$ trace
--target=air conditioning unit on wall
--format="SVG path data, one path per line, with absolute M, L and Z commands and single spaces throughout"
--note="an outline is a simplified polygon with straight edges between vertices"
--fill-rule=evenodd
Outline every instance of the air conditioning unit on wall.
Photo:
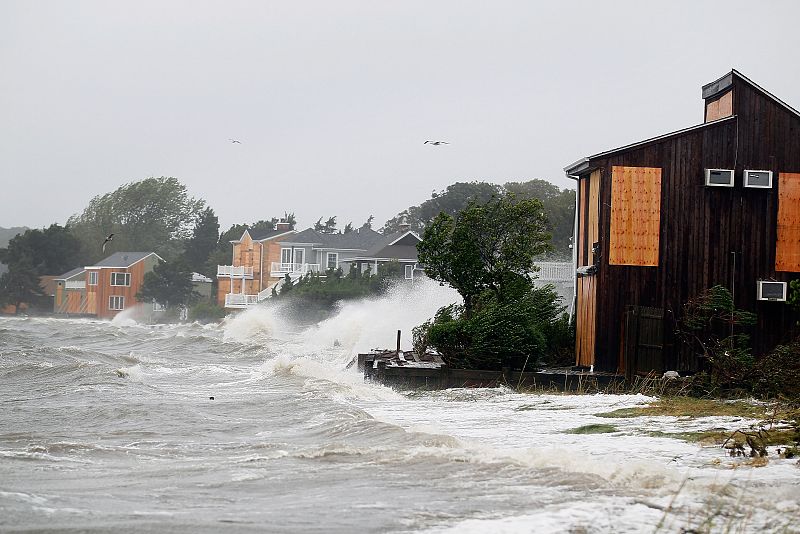
M 744 170 L 744 187 L 753 188 L 772 188 L 772 171 L 756 170 Z
M 705 185 L 715 187 L 734 187 L 734 170 L 730 169 L 705 169 Z
M 778 301 L 785 302 L 787 299 L 787 282 L 766 281 L 760 280 L 757 283 L 757 300 L 766 301 Z

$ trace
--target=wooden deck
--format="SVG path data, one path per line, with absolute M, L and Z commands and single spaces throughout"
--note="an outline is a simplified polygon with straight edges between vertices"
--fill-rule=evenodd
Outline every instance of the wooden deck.
M 418 356 L 411 352 L 376 351 L 371 353 L 361 354 L 353 361 L 364 374 L 365 379 L 400 389 L 440 389 L 470 387 L 498 387 L 505 386 L 517 389 L 532 390 L 536 389 L 564 391 L 596 391 L 603 390 L 624 384 L 624 376 L 606 372 L 590 372 L 586 370 L 571 368 L 543 369 L 522 372 L 505 369 L 500 371 L 456 369 L 449 368 L 438 355 L 428 354 Z

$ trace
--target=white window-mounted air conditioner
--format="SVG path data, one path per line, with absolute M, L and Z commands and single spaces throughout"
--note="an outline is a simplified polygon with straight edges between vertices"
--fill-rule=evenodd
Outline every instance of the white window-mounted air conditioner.
M 772 171 L 758 170 L 744 170 L 744 187 L 751 188 L 772 188 Z
M 757 300 L 766 301 L 778 301 L 785 302 L 787 298 L 787 282 L 768 281 L 760 280 L 757 283 Z
M 730 169 L 705 169 L 705 185 L 715 187 L 734 187 L 734 170 Z

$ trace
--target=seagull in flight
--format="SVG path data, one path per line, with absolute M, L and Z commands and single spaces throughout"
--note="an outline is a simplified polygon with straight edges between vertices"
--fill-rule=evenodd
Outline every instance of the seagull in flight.
M 238 140 L 234 139 L 229 139 L 230 142 L 236 144 L 240 144 L 242 143 Z
M 105 239 L 102 245 L 102 250 L 103 254 L 105 252 L 106 244 L 111 241 L 113 240 L 114 233 L 110 233 Z
M 439 141 L 427 140 L 422 144 L 430 144 L 434 146 L 445 145 L 450 144 L 450 143 L 443 141 Z

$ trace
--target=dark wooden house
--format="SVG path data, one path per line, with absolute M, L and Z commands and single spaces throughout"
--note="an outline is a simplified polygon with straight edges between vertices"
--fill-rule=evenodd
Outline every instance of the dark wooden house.
M 577 181 L 576 240 L 577 281 L 576 286 L 576 364 L 631 374 L 666 370 L 693 371 L 698 363 L 682 352 L 674 332 L 685 301 L 719 284 L 731 290 L 737 307 L 757 313 L 759 323 L 749 331 L 755 355 L 762 354 L 788 339 L 797 318 L 785 302 L 786 284 L 800 275 L 800 113 L 735 70 L 702 88 L 705 120 L 702 124 L 581 159 L 565 169 L 567 175 Z

